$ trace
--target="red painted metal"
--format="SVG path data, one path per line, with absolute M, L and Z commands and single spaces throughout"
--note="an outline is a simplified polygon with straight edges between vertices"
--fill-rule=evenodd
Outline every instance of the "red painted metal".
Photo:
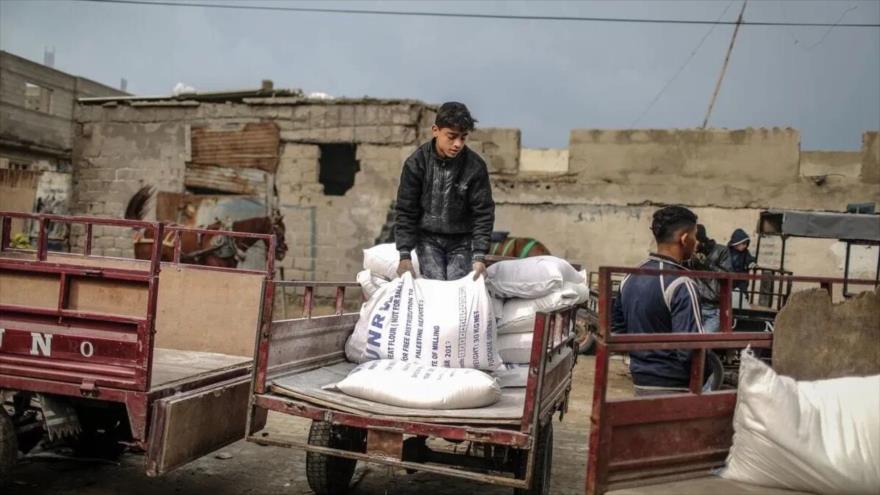
M 719 322 L 720 332 L 727 333 L 732 332 L 733 319 L 732 310 L 732 291 L 733 283 L 730 279 L 719 280 Z
M 465 440 L 527 448 L 531 447 L 531 435 L 508 429 L 473 426 L 465 426 L 428 423 L 354 414 L 323 408 L 285 397 L 270 394 L 268 395 L 255 395 L 254 404 L 262 408 L 316 420 L 360 428 L 394 429 L 405 434 L 425 436 L 455 440 Z
M 311 318 L 314 304 L 313 298 L 314 296 L 314 286 L 306 286 L 304 290 L 303 303 L 303 307 L 302 316 L 306 318 Z
M 672 333 L 634 334 L 610 334 L 611 274 L 655 275 L 675 273 L 671 271 L 638 268 L 602 267 L 599 272 L 599 332 L 597 344 L 594 392 L 586 483 L 586 494 L 603 494 L 609 487 L 610 479 L 632 483 L 650 484 L 653 478 L 674 473 L 705 473 L 712 466 L 722 462 L 732 437 L 731 417 L 736 405 L 736 391 L 701 393 L 704 352 L 713 349 L 734 349 L 748 346 L 766 348 L 772 346 L 772 332 L 731 332 L 729 302 L 721 307 L 722 332 L 712 334 Z M 609 353 L 658 349 L 695 349 L 689 391 L 685 393 L 612 400 L 606 398 Z M 679 272 L 691 278 L 713 278 L 721 281 L 722 301 L 729 301 L 733 280 L 766 280 L 767 275 L 702 272 Z M 843 279 L 774 275 L 774 281 L 785 283 L 819 283 L 827 290 Z M 875 285 L 873 280 L 859 280 L 859 285 Z
M 131 426 L 134 445 L 146 449 L 149 412 L 153 401 L 172 394 L 207 386 L 248 373 L 247 367 L 226 370 L 177 383 L 172 387 L 150 389 L 151 370 L 161 265 L 161 243 L 154 243 L 150 261 L 144 262 L 143 269 L 121 269 L 79 265 L 77 257 L 71 256 L 68 263 L 46 262 L 48 245 L 46 221 L 86 224 L 86 258 L 104 258 L 91 256 L 92 224 L 151 229 L 155 238 L 163 238 L 165 226 L 159 223 L 88 217 L 30 214 L 0 211 L 0 220 L 5 227 L 15 218 L 39 221 L 41 227 L 34 259 L 0 258 L 0 270 L 42 274 L 49 277 L 59 277 L 59 304 L 52 308 L 8 305 L 0 306 L 0 325 L 4 330 L 0 353 L 0 389 L 17 390 L 81 397 L 125 404 Z M 94 313 L 68 309 L 70 280 L 79 277 L 143 283 L 147 291 L 147 309 L 143 317 Z M 265 271 L 192 266 L 196 269 L 264 273 L 267 281 L 271 280 L 274 267 L 274 256 L 268 254 Z M 264 296 L 261 318 L 263 326 L 272 320 L 272 288 L 270 282 Z M 269 245 L 268 253 L 274 253 L 275 236 L 234 233 L 227 233 L 234 236 L 265 239 Z M 41 339 L 51 339 L 51 351 L 47 353 L 34 339 L 33 333 L 44 335 Z M 28 250 L 4 250 L 24 253 Z M 177 232 L 187 229 L 174 227 Z
M 336 288 L 335 305 L 335 315 L 342 315 L 344 312 L 344 307 L 345 287 L 341 286 Z
M 8 249 L 10 244 L 11 238 L 11 218 L 4 216 L 0 221 L 0 251 L 4 251 Z
M 567 369 L 568 379 L 560 379 L 558 365 L 550 377 L 552 390 L 544 394 L 543 383 L 546 362 L 553 353 L 561 352 L 563 346 L 573 346 L 572 324 L 575 309 L 567 311 L 536 315 L 531 361 L 522 420 L 517 424 L 502 422 L 492 425 L 430 423 L 365 413 L 359 414 L 340 411 L 307 401 L 294 399 L 269 392 L 267 387 L 268 363 L 271 329 L 265 329 L 260 333 L 254 375 L 251 418 L 265 416 L 258 413 L 270 410 L 318 421 L 326 421 L 368 430 L 391 430 L 401 434 L 470 441 L 527 450 L 528 461 L 525 476 L 521 472 L 516 479 L 509 478 L 511 486 L 524 487 L 530 483 L 535 457 L 531 447 L 540 421 L 548 421 L 555 412 L 564 409 L 571 386 L 571 368 Z M 303 319 L 311 318 L 316 288 L 336 288 L 336 311 L 338 316 L 343 310 L 342 300 L 346 287 L 360 287 L 356 282 L 277 281 L 272 284 L 281 287 L 304 287 Z M 302 444 L 265 439 L 254 426 L 254 419 L 249 419 L 248 441 L 303 448 Z M 442 474 L 494 482 L 492 475 L 465 470 L 459 466 L 447 468 Z M 398 459 L 383 459 L 376 462 L 390 462 L 399 467 L 407 467 L 407 463 Z M 567 363 L 573 364 L 575 360 L 573 356 Z M 373 460 L 367 453 L 364 460 Z
M 137 281 L 148 282 L 150 275 L 142 270 L 110 268 L 100 268 L 62 263 L 44 262 L 21 259 L 0 259 L 0 270 L 23 271 L 31 273 L 43 273 L 58 274 L 63 273 L 83 277 L 98 277 L 110 280 Z
M 547 344 L 548 322 L 547 313 L 538 313 L 535 317 L 533 342 L 530 357 L 530 366 L 525 393 L 525 403 L 520 428 L 522 432 L 527 433 L 534 427 L 535 418 L 541 395 L 541 387 Z
M 706 355 L 706 351 L 703 347 L 695 350 L 691 355 L 691 366 L 689 384 L 689 389 L 691 393 L 698 395 L 702 393 L 704 370 Z
M 88 222 L 85 226 L 85 236 L 84 255 L 89 257 L 92 253 L 93 231 L 93 224 Z

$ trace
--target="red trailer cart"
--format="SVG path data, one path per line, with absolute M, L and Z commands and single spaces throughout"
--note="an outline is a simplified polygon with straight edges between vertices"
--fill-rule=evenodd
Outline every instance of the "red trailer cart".
M 712 334 L 672 333 L 637 334 L 611 333 L 612 275 L 658 275 L 677 271 L 636 268 L 602 267 L 599 272 L 598 308 L 599 332 L 597 337 L 596 366 L 586 485 L 586 493 L 590 495 L 608 493 L 631 495 L 654 493 L 742 493 L 793 494 L 797 492 L 759 487 L 733 482 L 711 475 L 713 470 L 723 465 L 732 442 L 733 428 L 732 419 L 736 404 L 736 390 L 703 392 L 704 359 L 708 350 L 753 348 L 769 350 L 773 342 L 774 332 L 733 332 L 730 303 L 721 305 L 721 331 Z M 689 392 L 655 396 L 611 399 L 607 397 L 610 354 L 659 349 L 692 349 L 693 353 Z M 833 286 L 842 284 L 873 286 L 875 281 L 820 277 L 776 276 L 773 282 L 783 284 L 800 283 L 815 284 L 832 293 Z M 723 301 L 729 301 L 733 280 L 765 280 L 768 275 L 707 272 L 686 272 L 687 277 L 720 279 Z M 807 353 L 831 344 L 841 345 L 844 340 L 855 348 L 875 343 L 835 339 L 835 329 L 823 329 L 819 332 L 810 332 L 811 337 L 828 335 L 828 339 L 818 338 L 808 342 L 789 337 L 787 341 L 794 342 Z M 786 360 L 796 360 L 797 352 L 785 352 Z M 816 366 L 833 366 L 819 362 Z
M 348 396 L 321 388 L 342 378 L 356 365 L 345 361 L 344 346 L 358 319 L 358 313 L 343 313 L 343 299 L 346 288 L 357 284 L 306 282 L 282 282 L 286 286 L 305 287 L 306 309 L 302 318 L 274 322 L 260 334 L 254 374 L 254 390 L 248 440 L 261 444 L 307 450 L 307 473 L 310 486 L 317 494 L 346 493 L 358 461 L 362 461 L 439 474 L 510 487 L 523 494 L 549 494 L 553 435 L 552 416 L 564 413 L 572 383 L 572 371 L 576 358 L 573 323 L 577 308 L 573 307 L 549 314 L 539 313 L 536 317 L 527 386 L 523 388 L 504 388 L 502 400 L 490 407 L 459 410 L 423 410 L 389 406 Z M 270 410 L 312 420 L 308 440 L 260 432 L 262 418 Z M 315 288 L 336 288 L 336 315 L 312 318 L 310 307 Z M 442 447 L 451 443 L 457 445 L 456 449 Z
M 250 237 L 266 243 L 268 253 L 274 252 L 274 236 L 179 228 L 151 222 L 0 212 L 0 391 L 5 403 L 0 411 L 0 462 L 4 476 L 16 458 L 16 450 L 29 450 L 45 431 L 54 439 L 66 436 L 88 448 L 103 445 L 112 450 L 121 445 L 146 452 L 146 470 L 149 475 L 160 474 L 245 436 L 255 333 L 271 322 L 273 257 L 268 255 L 263 270 L 208 267 L 180 263 L 179 235 L 187 229 L 206 236 Z M 93 231 L 109 229 L 150 229 L 155 240 L 170 234 L 178 248 L 172 262 L 161 262 L 158 242 L 149 261 L 92 255 Z M 48 251 L 46 234 L 49 221 L 83 225 L 85 250 L 80 254 Z M 39 224 L 36 250 L 14 249 L 9 245 L 12 220 Z

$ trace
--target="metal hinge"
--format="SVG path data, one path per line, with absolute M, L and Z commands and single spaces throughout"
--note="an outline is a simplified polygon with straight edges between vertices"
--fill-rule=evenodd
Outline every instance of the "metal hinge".
M 84 380 L 81 385 L 80 388 L 81 395 L 86 396 L 95 397 L 98 395 L 98 391 L 97 387 L 93 381 L 89 380 Z

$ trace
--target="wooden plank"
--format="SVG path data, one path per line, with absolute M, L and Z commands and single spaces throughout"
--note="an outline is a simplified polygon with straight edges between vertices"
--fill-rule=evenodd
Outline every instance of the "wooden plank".
M 176 382 L 196 377 L 202 374 L 225 370 L 250 363 L 251 359 L 240 356 L 232 356 L 223 354 L 193 351 L 184 351 L 172 349 L 156 348 L 153 355 L 151 388 L 155 389 Z
M 162 474 L 240 439 L 244 438 L 250 390 L 250 377 L 241 377 L 193 391 L 159 400 L 154 403 L 152 424 L 147 456 L 147 474 L 153 476 Z
M 214 271 L 186 265 L 163 264 L 160 279 L 156 328 L 156 345 L 160 347 L 183 350 L 211 352 L 252 358 L 262 300 L 264 274 Z
M 189 188 L 203 188 L 235 194 L 247 194 L 263 197 L 267 194 L 268 180 L 267 173 L 259 169 L 236 167 L 237 168 L 192 164 L 186 167 L 184 178 L 184 185 Z
M 109 280 L 82 278 L 71 278 L 69 284 L 69 297 L 67 309 L 86 312 L 110 314 L 146 318 L 147 314 L 148 286 L 142 283 L 113 280 Z
M 57 308 L 60 282 L 59 276 L 54 274 L 41 274 L 7 271 L 0 271 L 0 305 L 12 305 L 53 309 Z
M 273 122 L 264 123 L 248 123 L 240 130 L 213 130 L 202 127 L 192 127 L 191 134 L 192 163 L 196 164 L 240 168 L 256 168 L 272 173 L 277 170 L 280 139 L 279 127 Z

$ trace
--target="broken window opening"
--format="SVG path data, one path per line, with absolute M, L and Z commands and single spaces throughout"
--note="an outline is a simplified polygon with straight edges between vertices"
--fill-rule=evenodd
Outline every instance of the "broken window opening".
M 360 165 L 357 159 L 357 145 L 348 143 L 319 145 L 320 150 L 319 169 L 319 181 L 324 187 L 324 194 L 331 196 L 342 196 L 353 187 L 356 175 L 360 170 Z
M 25 108 L 31 110 L 46 113 L 51 113 L 52 94 L 52 90 L 29 82 L 25 82 Z

